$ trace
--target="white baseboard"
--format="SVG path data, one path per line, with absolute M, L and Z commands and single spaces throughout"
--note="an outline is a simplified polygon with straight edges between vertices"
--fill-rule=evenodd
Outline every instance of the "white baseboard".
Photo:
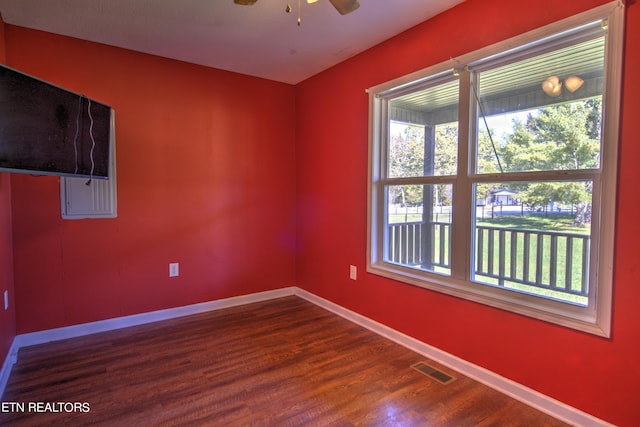
M 294 288 L 284 288 L 201 303 L 132 315 L 65 327 L 18 335 L 16 339 L 19 347 L 29 346 L 39 344 L 113 330 L 191 315 L 278 298 L 286 296 L 294 295 Z
M 10 375 L 12 367 L 17 361 L 17 356 L 19 348 L 14 337 L 14 339 L 7 355 L 6 356 L 0 372 L 0 401 L 2 400 L 2 396 Z
M 16 363 L 19 349 L 23 347 L 87 335 L 160 321 L 242 305 L 288 296 L 294 295 L 294 288 L 289 287 L 246 295 L 155 311 L 70 326 L 17 335 L 14 340 L 0 372 L 0 399 L 2 398 L 12 367 Z
M 295 295 L 336 314 L 373 332 L 454 370 L 511 397 L 569 424 L 584 427 L 613 427 L 613 425 L 543 394 L 479 366 L 466 361 L 451 354 L 406 335 L 389 327 L 299 288 L 295 288 Z
M 473 364 L 404 334 L 391 328 L 297 287 L 289 287 L 219 300 L 93 322 L 71 326 L 18 335 L 14 340 L 0 372 L 0 400 L 4 392 L 13 365 L 17 361 L 18 351 L 22 347 L 71 338 L 195 314 L 288 296 L 295 295 L 420 354 L 507 395 L 569 424 L 584 427 L 613 427 L 604 421 L 481 367 Z

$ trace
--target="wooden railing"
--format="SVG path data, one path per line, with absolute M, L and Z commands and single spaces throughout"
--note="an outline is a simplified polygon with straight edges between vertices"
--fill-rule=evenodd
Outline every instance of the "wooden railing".
M 475 270 L 476 274 L 497 280 L 497 285 L 504 285 L 507 281 L 576 295 L 586 296 L 588 292 L 588 273 L 590 236 L 583 234 L 482 226 L 476 226 L 476 249 Z
M 476 225 L 474 271 L 476 280 L 501 286 L 519 284 L 573 295 L 586 296 L 588 292 L 588 273 L 590 236 L 582 234 L 484 226 Z M 388 225 L 388 260 L 395 263 L 435 271 L 439 268 L 449 269 L 450 265 L 449 243 L 450 239 L 450 223 L 434 222 L 427 224 L 421 222 L 393 223 Z
M 424 222 L 408 222 L 402 223 L 389 224 L 388 229 L 389 253 L 390 261 L 401 264 L 414 266 L 417 265 L 430 269 L 436 267 L 450 268 L 449 260 L 450 254 L 448 249 L 450 238 L 450 223 L 446 222 L 434 222 L 430 223 L 431 230 L 427 230 Z

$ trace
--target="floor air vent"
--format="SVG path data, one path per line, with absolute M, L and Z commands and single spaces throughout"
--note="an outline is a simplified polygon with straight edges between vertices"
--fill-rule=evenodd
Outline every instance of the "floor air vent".
M 411 366 L 414 369 L 430 377 L 443 384 L 447 384 L 453 381 L 455 378 L 423 362 L 419 362 Z

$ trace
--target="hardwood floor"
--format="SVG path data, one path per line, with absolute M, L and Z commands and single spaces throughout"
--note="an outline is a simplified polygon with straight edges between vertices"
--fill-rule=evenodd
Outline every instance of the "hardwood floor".
M 19 361 L 14 367 L 2 400 L 5 406 L 14 402 L 23 402 L 25 411 L 0 412 L 0 425 L 80 425 L 137 426 L 160 425 L 271 426 L 560 426 L 564 424 L 519 402 L 461 375 L 297 297 L 288 297 L 269 301 L 20 349 Z M 411 368 L 412 364 L 423 361 L 457 378 L 446 386 Z M 48 408 L 41 405 L 71 402 Z

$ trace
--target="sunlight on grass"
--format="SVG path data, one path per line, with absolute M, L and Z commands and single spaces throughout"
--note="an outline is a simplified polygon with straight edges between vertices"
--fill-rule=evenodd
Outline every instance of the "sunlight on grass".
M 482 225 L 507 228 L 513 228 L 531 230 L 538 230 L 586 234 L 590 234 L 590 226 L 579 227 L 574 225 L 574 217 L 569 214 L 534 214 L 518 215 L 511 214 L 492 218 L 479 219 L 477 222 L 478 225 Z
M 590 226 L 575 226 L 573 215 L 560 213 L 542 214 L 515 214 L 511 213 L 477 220 L 476 227 L 474 259 L 472 280 L 479 283 L 585 306 L 589 302 L 586 293 L 588 271 L 584 270 L 589 258 Z M 416 268 L 450 276 L 450 212 L 433 213 L 433 234 L 430 248 L 426 253 L 431 254 L 429 263 L 414 257 L 400 262 Z M 414 212 L 397 213 L 390 217 L 390 224 L 403 227 L 402 223 L 411 224 L 411 230 L 418 230 L 425 226 L 421 214 Z M 407 250 L 420 242 L 419 237 L 407 234 L 404 238 L 399 235 L 404 243 L 398 243 Z M 417 254 L 419 249 L 412 249 Z

